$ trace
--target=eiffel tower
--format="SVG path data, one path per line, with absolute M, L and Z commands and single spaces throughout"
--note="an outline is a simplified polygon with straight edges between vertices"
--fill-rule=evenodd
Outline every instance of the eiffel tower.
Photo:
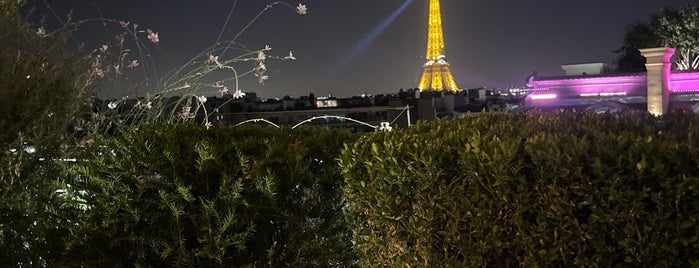
M 444 53 L 445 47 L 442 25 L 440 4 L 439 0 L 430 0 L 429 5 L 429 13 L 428 36 L 426 55 L 427 62 L 423 66 L 424 70 L 418 86 L 420 92 L 427 91 L 449 91 L 454 92 L 459 91 L 449 68 L 450 64 L 446 62 Z

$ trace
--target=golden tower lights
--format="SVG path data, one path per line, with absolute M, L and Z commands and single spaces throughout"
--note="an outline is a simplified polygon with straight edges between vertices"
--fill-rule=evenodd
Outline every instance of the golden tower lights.
M 429 5 L 429 13 L 428 36 L 426 55 L 427 62 L 423 66 L 424 70 L 418 86 L 420 92 L 427 91 L 448 91 L 455 92 L 460 90 L 455 83 L 448 64 L 445 59 L 444 52 L 445 45 L 444 41 L 442 25 L 440 4 L 439 0 L 430 0 Z

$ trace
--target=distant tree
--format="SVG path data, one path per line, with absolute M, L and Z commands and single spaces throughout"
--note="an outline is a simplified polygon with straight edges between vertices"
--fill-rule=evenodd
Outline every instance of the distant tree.
M 645 60 L 640 53 L 638 49 L 662 46 L 668 46 L 676 48 L 675 68 L 680 70 L 699 69 L 699 10 L 695 7 L 688 6 L 678 10 L 670 9 L 665 9 L 658 13 L 652 16 L 650 20 L 646 22 L 637 22 L 627 27 L 624 39 L 624 45 L 615 52 L 619 55 L 617 61 L 617 71 L 622 72 L 638 72 L 645 71 Z
M 699 9 L 692 7 L 688 7 L 680 10 L 664 10 L 654 23 L 659 27 L 658 34 L 663 40 L 665 45 L 671 46 L 677 49 L 676 53 L 677 55 L 676 59 L 677 69 L 683 70 L 699 68 Z
M 310 93 L 308 96 L 310 103 L 312 108 L 316 108 L 317 106 L 316 102 L 316 98 L 314 94 L 315 93 Z
M 646 71 L 645 64 L 646 62 L 644 57 L 643 57 L 638 49 L 659 46 L 660 37 L 655 34 L 648 23 L 642 23 L 638 22 L 627 27 L 624 39 L 624 44 L 620 49 L 615 52 L 619 55 L 616 63 L 618 72 L 626 73 L 633 72 L 642 72 Z

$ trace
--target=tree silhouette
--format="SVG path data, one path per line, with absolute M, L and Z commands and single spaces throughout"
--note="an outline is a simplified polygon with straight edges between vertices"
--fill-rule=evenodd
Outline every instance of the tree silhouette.
M 619 49 L 614 51 L 619 55 L 617 59 L 617 71 L 622 72 L 640 72 L 645 70 L 645 60 L 640 53 L 638 49 L 662 46 L 676 47 L 675 68 L 680 70 L 699 69 L 699 10 L 695 7 L 688 6 L 680 9 L 664 9 L 658 13 L 653 15 L 649 21 L 645 22 L 637 22 L 627 27 L 624 39 L 624 45 Z

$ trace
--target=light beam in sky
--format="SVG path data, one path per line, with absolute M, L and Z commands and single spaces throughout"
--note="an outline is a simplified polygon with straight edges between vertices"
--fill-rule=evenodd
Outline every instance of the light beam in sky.
M 414 0 L 405 0 L 401 6 L 400 6 L 385 19 L 375 27 L 369 32 L 363 36 L 363 38 L 356 42 L 339 62 L 338 66 L 341 68 L 348 64 L 371 45 L 381 33 L 383 33 L 408 6 Z

